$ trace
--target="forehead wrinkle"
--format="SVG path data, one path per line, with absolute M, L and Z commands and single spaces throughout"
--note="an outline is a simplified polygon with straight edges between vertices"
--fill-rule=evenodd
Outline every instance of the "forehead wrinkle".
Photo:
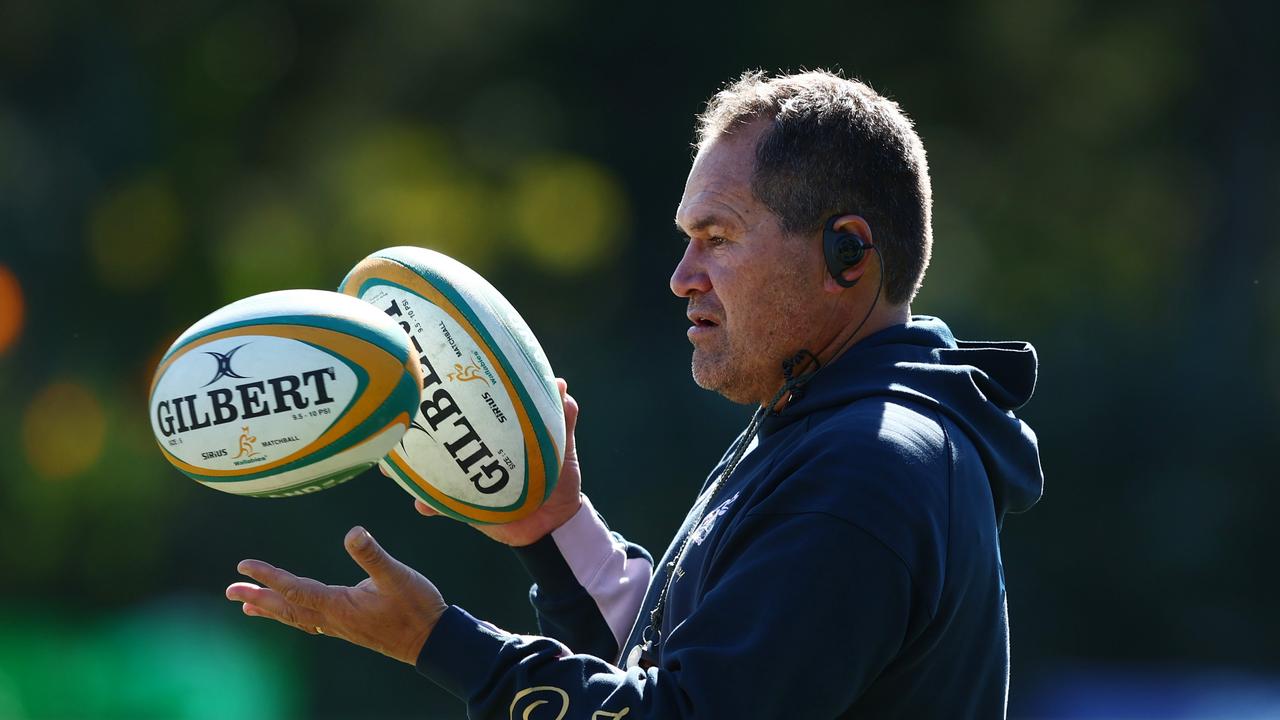
M 757 202 L 749 183 L 743 179 L 750 177 L 754 162 L 754 152 L 745 152 L 749 147 L 736 142 L 717 141 L 703 148 L 695 159 L 694 166 L 686 183 L 685 196 L 676 214 L 676 225 L 690 232 L 700 232 L 716 226 L 729 230 L 751 231 L 763 220 L 753 204 Z M 681 222 L 682 218 L 687 219 L 687 225 Z
M 749 208 L 737 208 L 732 202 L 733 198 L 725 193 L 711 191 L 700 193 L 692 202 L 679 207 L 675 221 L 678 227 L 692 233 L 706 230 L 713 227 L 729 230 L 748 232 L 752 230 L 758 222 L 751 222 L 754 214 Z

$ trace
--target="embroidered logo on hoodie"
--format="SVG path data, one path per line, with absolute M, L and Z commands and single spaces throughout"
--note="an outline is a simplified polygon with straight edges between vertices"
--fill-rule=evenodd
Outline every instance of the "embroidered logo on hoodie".
M 694 544 L 699 545 L 703 543 L 709 534 L 716 520 L 727 512 L 732 503 L 738 499 L 740 493 L 736 493 L 724 501 L 713 511 L 706 516 L 692 533 L 691 539 Z

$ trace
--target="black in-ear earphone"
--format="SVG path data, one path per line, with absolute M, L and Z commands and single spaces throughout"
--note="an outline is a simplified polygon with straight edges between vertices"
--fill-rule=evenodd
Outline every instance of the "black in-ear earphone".
M 733 453 L 723 472 L 710 486 L 705 494 L 706 499 L 693 526 L 697 527 L 718 491 L 732 475 L 758 431 L 762 421 L 784 398 L 795 399 L 805 386 L 824 365 L 810 350 L 803 349 L 782 363 L 783 384 L 771 400 L 757 409 L 743 434 L 734 446 Z M 854 233 L 835 232 L 834 225 L 841 215 L 835 215 L 824 225 L 823 242 L 824 254 L 829 272 L 842 287 L 852 287 L 858 280 L 845 281 L 840 273 L 862 261 L 868 249 L 874 253 L 881 265 L 876 292 L 863 318 L 832 356 L 837 357 L 846 349 L 871 317 L 884 287 L 884 261 L 879 249 Z M 628 653 L 627 667 L 656 667 L 663 638 L 661 630 L 669 591 L 693 533 L 685 536 L 674 558 L 667 565 L 666 581 L 649 616 L 649 622 L 641 633 L 641 642 Z
M 845 280 L 842 275 L 844 271 L 860 262 L 865 255 L 868 245 L 864 239 L 855 233 L 841 232 L 835 230 L 834 225 L 842 215 L 834 215 L 825 223 L 823 233 L 823 250 L 828 271 L 841 287 L 851 287 L 857 283 L 857 279 Z

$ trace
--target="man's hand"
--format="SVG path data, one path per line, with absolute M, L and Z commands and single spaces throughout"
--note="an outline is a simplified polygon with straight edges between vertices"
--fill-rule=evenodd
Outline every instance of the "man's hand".
M 376 651 L 411 665 L 415 664 L 421 648 L 447 606 L 438 590 L 425 577 L 392 557 L 360 526 L 347 533 L 344 543 L 349 554 L 370 576 L 353 587 L 327 585 L 308 578 L 301 578 L 259 560 L 243 560 L 237 567 L 238 571 L 262 583 L 263 587 L 251 583 L 237 582 L 226 588 L 228 600 L 243 602 L 242 610 L 246 615 L 270 618 L 308 633 L 330 635 Z
M 511 546 L 520 546 L 532 544 L 567 522 L 581 508 L 581 473 L 576 451 L 574 434 L 579 408 L 575 399 L 567 393 L 567 381 L 558 377 L 556 381 L 564 404 L 566 431 L 566 444 L 562 469 L 555 488 L 545 502 L 532 515 L 517 521 L 500 525 L 472 524 L 471 526 L 495 541 Z M 424 516 L 435 516 L 440 514 L 422 500 L 415 500 L 415 509 Z

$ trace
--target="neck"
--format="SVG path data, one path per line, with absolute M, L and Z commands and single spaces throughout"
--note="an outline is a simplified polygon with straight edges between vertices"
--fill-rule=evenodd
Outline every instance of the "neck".
M 832 363 L 863 339 L 886 328 L 907 323 L 911 314 L 909 305 L 882 305 L 873 309 L 862 324 L 846 324 L 836 331 L 825 344 L 820 345 L 820 349 L 814 350 L 807 348 L 798 355 L 792 368 L 791 377 L 796 378 L 816 371 L 814 360 L 818 362 L 818 367 L 824 367 Z M 764 405 L 771 401 L 784 387 L 786 379 L 782 377 L 778 383 L 772 386 L 769 396 L 760 399 L 760 404 Z M 791 396 L 789 392 L 781 396 L 777 404 L 771 409 L 776 411 L 786 406 Z
M 909 305 L 883 305 L 873 311 L 861 327 L 849 326 L 838 332 L 824 348 L 816 354 L 823 366 L 831 363 L 863 339 L 889 327 L 904 324 L 910 319 L 911 314 Z

